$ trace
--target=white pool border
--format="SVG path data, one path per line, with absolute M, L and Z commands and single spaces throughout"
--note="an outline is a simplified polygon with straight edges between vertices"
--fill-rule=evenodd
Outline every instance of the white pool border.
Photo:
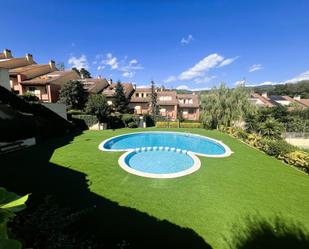
M 165 131 L 146 131 L 142 132 L 139 132 L 127 133 L 119 135 L 109 138 L 105 140 L 99 144 L 98 148 L 103 151 L 114 152 L 131 151 L 135 149 L 136 148 L 120 149 L 108 149 L 104 148 L 104 145 L 111 140 L 120 137 L 127 135 L 139 134 L 156 133 L 175 133 L 185 135 L 183 134 L 205 138 L 216 143 L 220 145 L 225 149 L 225 153 L 219 155 L 215 155 L 198 153 L 190 151 L 192 153 L 196 155 L 206 157 L 221 158 L 230 156 L 233 152 L 230 148 L 221 141 L 205 136 L 193 133 L 185 132 Z
M 135 153 L 135 149 L 131 149 L 122 155 L 121 155 L 118 161 L 119 164 L 122 169 L 132 174 L 139 176 L 150 178 L 165 178 L 163 179 L 181 177 L 187 175 L 188 175 L 200 169 L 201 163 L 199 159 L 196 155 L 191 152 L 186 152 L 186 154 L 190 156 L 193 160 L 193 166 L 186 170 L 182 171 L 176 173 L 162 174 L 149 173 L 136 170 L 128 166 L 126 162 L 125 163 L 125 159 L 130 153 Z

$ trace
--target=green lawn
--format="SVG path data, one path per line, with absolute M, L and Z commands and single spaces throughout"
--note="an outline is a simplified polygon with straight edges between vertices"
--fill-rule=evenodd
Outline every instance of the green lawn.
M 300 223 L 304 229 L 309 230 L 309 177 L 303 173 L 242 143 L 237 140 L 217 131 L 210 131 L 199 129 L 173 129 L 179 131 L 190 132 L 208 136 L 222 141 L 231 148 L 234 154 L 227 158 L 215 158 L 199 157 L 202 163 L 201 169 L 190 175 L 173 179 L 151 179 L 132 175 L 122 170 L 118 165 L 118 159 L 122 152 L 105 152 L 98 150 L 99 143 L 105 139 L 116 135 L 142 130 L 138 129 L 122 129 L 102 131 L 87 131 L 76 137 L 71 141 L 54 147 L 49 153 L 46 152 L 47 144 L 24 151 L 8 155 L 2 161 L 9 166 L 11 160 L 37 163 L 32 172 L 22 169 L 25 165 L 8 170 L 7 175 L 14 175 L 15 183 L 0 177 L 14 192 L 22 188 L 26 191 L 39 191 L 40 186 L 46 191 L 61 192 L 61 188 L 68 193 L 76 193 L 76 198 L 84 204 L 89 201 L 86 197 L 87 187 L 96 198 L 90 202 L 103 208 L 99 212 L 106 212 L 101 218 L 108 220 L 111 230 L 116 229 L 112 233 L 124 234 L 128 231 L 123 228 L 131 224 L 130 236 L 129 241 L 133 237 L 143 240 L 143 233 L 159 233 L 158 229 L 163 228 L 162 224 L 166 224 L 166 238 L 164 234 L 157 239 L 169 239 L 169 235 L 174 234 L 169 230 L 175 230 L 175 237 L 192 237 L 201 238 L 213 248 L 225 248 L 226 244 L 225 240 L 237 236 L 238 230 L 248 218 L 257 219 L 263 218 L 267 220 L 277 217 L 287 223 Z M 44 173 L 40 166 L 45 162 L 47 157 L 49 162 Z M 200 241 L 196 239 L 191 245 L 195 244 L 197 248 L 202 248 Z M 78 187 L 79 181 L 77 175 L 81 178 L 86 178 L 82 185 Z M 161 225 L 155 226 L 146 225 L 155 222 Z M 40 180 L 32 180 L 26 183 L 27 177 Z M 112 206 L 104 210 L 104 203 Z M 100 197 L 105 202 L 100 206 Z M 136 215 L 136 224 L 133 222 Z M 40 157 L 46 158 L 40 161 Z M 128 213 L 123 212 L 124 208 Z

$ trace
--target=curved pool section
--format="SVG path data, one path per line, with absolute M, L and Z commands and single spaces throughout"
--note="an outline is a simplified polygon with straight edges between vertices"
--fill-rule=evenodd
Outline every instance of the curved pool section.
M 145 147 L 139 148 L 129 151 L 122 155 L 119 159 L 119 165 L 126 171 L 132 174 L 145 177 L 156 178 L 171 178 L 180 177 L 185 175 L 190 174 L 198 170 L 201 164 L 199 159 L 192 153 L 187 151 L 174 148 L 164 147 L 150 147 L 146 148 Z
M 142 132 L 126 134 L 110 138 L 104 141 L 99 145 L 99 149 L 106 151 L 125 151 L 132 150 L 136 148 L 147 147 L 173 147 L 182 150 L 186 150 L 194 153 L 201 156 L 216 157 L 225 157 L 230 156 L 232 152 L 229 147 L 224 144 L 220 141 L 214 139 L 199 135 L 187 133 L 175 132 L 161 132 Z

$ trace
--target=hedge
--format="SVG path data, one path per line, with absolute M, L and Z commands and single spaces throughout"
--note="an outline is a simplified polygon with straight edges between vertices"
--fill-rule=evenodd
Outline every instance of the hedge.
M 194 122 L 195 123 L 180 122 L 180 123 L 176 121 L 171 121 L 173 122 L 156 122 L 156 127 L 159 128 L 190 128 L 202 128 L 202 125 L 203 124 Z
M 298 168 L 309 174 L 309 153 L 304 151 L 298 150 L 300 149 L 288 143 L 284 140 L 277 140 L 266 138 L 264 138 L 257 134 L 253 133 L 248 133 L 240 128 L 236 127 L 220 127 L 220 130 L 236 138 L 240 139 L 246 143 L 257 148 L 263 151 L 267 154 L 285 162 Z
M 85 114 L 81 115 L 72 115 L 72 118 L 84 120 L 87 126 L 90 127 L 99 122 L 98 121 L 98 120 L 96 116 L 94 115 L 90 115 Z

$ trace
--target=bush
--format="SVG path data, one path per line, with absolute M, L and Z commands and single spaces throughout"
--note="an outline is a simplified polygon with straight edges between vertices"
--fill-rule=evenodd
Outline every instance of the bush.
M 155 126 L 155 124 L 154 120 L 152 116 L 148 114 L 145 114 L 143 117 L 144 122 L 145 120 L 146 126 L 146 127 L 150 127 Z
M 183 128 L 202 128 L 202 124 L 199 122 L 195 122 L 189 123 L 186 121 L 187 122 L 180 123 L 180 127 Z
M 134 122 L 133 114 L 123 114 L 121 117 L 121 119 L 125 126 L 128 127 L 128 124 Z
M 87 126 L 90 127 L 99 122 L 98 121 L 98 120 L 96 116 L 94 115 L 72 115 L 72 118 L 84 120 Z
M 283 140 L 277 140 L 265 139 L 261 139 L 259 143 L 262 150 L 269 155 L 274 156 L 279 158 L 280 157 L 295 150 L 296 148 L 285 141 Z
M 133 122 L 128 123 L 127 127 L 130 128 L 137 128 L 138 127 L 137 123 L 133 121 Z
M 307 173 L 309 173 L 309 154 L 308 152 L 300 151 L 295 151 L 288 153 L 283 156 L 283 160 L 287 163 L 295 166 L 298 167 Z
M 18 96 L 25 101 L 32 103 L 30 102 L 32 102 L 36 103 L 40 101 L 40 99 L 34 94 L 30 92 L 26 92 L 25 94 L 21 95 Z

